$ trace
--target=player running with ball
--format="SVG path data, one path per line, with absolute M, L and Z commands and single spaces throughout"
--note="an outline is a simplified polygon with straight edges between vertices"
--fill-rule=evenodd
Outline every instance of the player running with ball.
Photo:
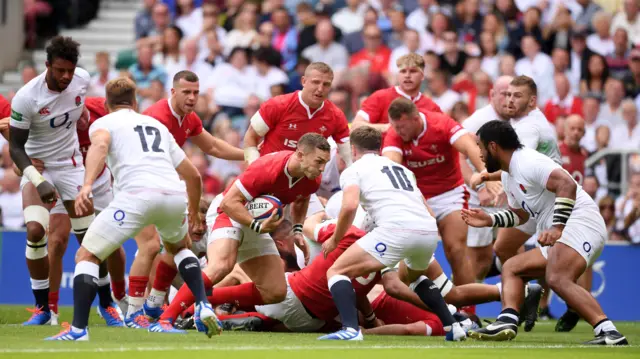
M 482 340 L 511 340 L 517 335 L 518 309 L 523 303 L 525 278 L 538 278 L 543 276 L 551 289 L 594 328 L 595 338 L 584 344 L 607 345 L 628 345 L 626 339 L 606 316 L 595 299 L 575 282 L 600 255 L 607 237 L 607 229 L 597 206 L 589 196 L 562 167 L 546 156 L 532 149 L 524 148 L 512 126 L 504 121 L 491 121 L 480 128 L 476 134 L 488 172 L 502 171 L 501 180 L 508 198 L 509 209 L 490 214 L 478 209 L 462 210 L 463 219 L 470 225 L 476 227 L 513 227 L 525 222 L 531 217 L 537 224 L 538 241 L 542 247 L 517 255 L 505 262 L 502 273 L 502 294 L 503 310 L 495 322 L 484 328 L 468 332 L 470 337 Z M 489 179 L 489 175 L 483 174 L 483 180 Z

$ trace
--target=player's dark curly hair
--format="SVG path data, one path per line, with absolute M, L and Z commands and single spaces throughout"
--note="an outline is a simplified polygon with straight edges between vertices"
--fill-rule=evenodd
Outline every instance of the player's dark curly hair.
M 49 64 L 53 64 L 54 59 L 61 59 L 66 60 L 76 65 L 77 65 L 80 54 L 79 53 L 79 46 L 81 45 L 70 37 L 57 36 L 52 39 L 50 44 L 46 47 L 47 61 Z
M 522 148 L 523 146 L 519 140 L 518 136 L 514 129 L 507 121 L 497 120 L 493 120 L 485 124 L 475 133 L 486 148 L 490 142 L 494 142 L 502 148 L 508 150 L 516 150 Z

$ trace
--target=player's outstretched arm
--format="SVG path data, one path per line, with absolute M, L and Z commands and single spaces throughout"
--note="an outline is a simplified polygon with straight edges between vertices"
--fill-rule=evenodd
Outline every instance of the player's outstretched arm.
M 385 132 L 389 129 L 390 124 L 373 124 L 366 120 L 361 114 L 357 114 L 355 118 L 353 119 L 351 127 L 351 130 L 354 130 L 358 128 L 358 127 L 367 126 L 377 129 L 378 131 Z
M 235 147 L 223 140 L 216 138 L 206 131 L 202 131 L 199 135 L 192 137 L 191 140 L 205 153 L 217 158 L 234 161 L 242 161 L 244 158 L 244 151 L 236 147 Z
M 310 240 L 317 241 L 316 236 L 316 230 L 317 226 L 321 225 L 326 215 L 325 211 L 320 211 L 306 218 L 304 222 L 303 228 L 303 232 L 304 236 Z

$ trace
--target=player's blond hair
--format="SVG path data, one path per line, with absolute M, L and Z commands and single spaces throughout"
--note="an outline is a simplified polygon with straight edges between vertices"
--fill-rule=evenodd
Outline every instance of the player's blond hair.
M 424 71 L 425 66 L 425 62 L 423 57 L 417 54 L 413 53 L 409 53 L 400 57 L 396 60 L 396 64 L 399 69 L 406 67 L 416 67 Z
M 414 116 L 418 114 L 418 110 L 415 104 L 411 101 L 403 97 L 399 97 L 394 100 L 390 105 L 388 111 L 388 115 L 390 119 L 395 120 L 399 120 L 403 115 Z
M 304 75 L 307 76 L 312 72 L 310 71 L 317 71 L 323 74 L 330 74 L 333 78 L 333 71 L 329 65 L 323 62 L 313 62 L 306 67 Z
M 111 109 L 119 107 L 134 107 L 136 104 L 136 86 L 133 81 L 126 77 L 120 77 L 109 81 L 106 85 L 106 99 L 107 107 Z

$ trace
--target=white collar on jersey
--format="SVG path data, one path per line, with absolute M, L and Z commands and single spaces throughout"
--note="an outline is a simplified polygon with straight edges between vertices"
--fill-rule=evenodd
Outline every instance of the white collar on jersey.
M 309 107 L 302 99 L 301 95 L 301 91 L 298 91 L 298 96 L 299 102 L 305 109 L 307 112 L 309 120 L 310 119 L 321 110 L 324 106 L 324 100 L 321 106 L 312 113 L 311 112 Z
M 413 144 L 417 147 L 418 143 L 422 136 L 423 137 L 427 130 L 427 123 L 425 115 L 422 113 L 420 112 L 418 113 L 423 123 L 423 127 L 424 125 L 422 132 L 418 135 L 416 139 L 413 140 Z
M 292 176 L 291 175 L 288 170 L 288 164 L 290 160 L 289 158 L 286 163 L 284 167 L 284 172 L 288 179 L 289 183 L 289 189 L 293 188 L 301 179 L 302 181 L 303 176 L 298 178 L 294 181 L 294 177 Z
M 182 118 L 176 113 L 172 107 L 171 102 L 171 98 L 170 96 L 167 100 L 169 108 L 173 116 L 177 119 L 180 126 L 182 125 L 183 118 Z
M 407 94 L 403 91 L 401 90 L 399 86 L 395 86 L 395 91 L 402 96 L 414 102 L 418 101 L 421 98 L 422 94 L 421 92 L 418 92 L 418 94 L 416 97 L 412 98 Z

